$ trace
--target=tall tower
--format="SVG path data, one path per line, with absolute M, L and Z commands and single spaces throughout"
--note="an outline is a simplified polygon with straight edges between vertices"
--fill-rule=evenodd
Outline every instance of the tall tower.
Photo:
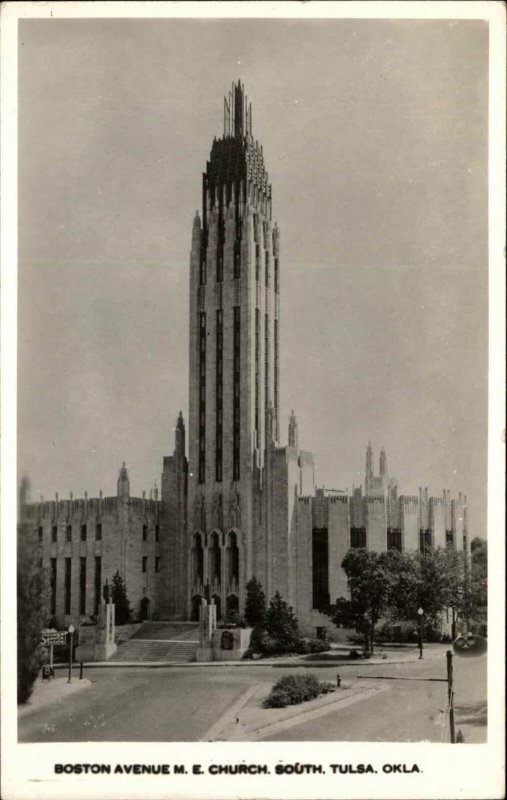
M 222 609 L 242 606 L 242 589 L 254 572 L 254 494 L 263 480 L 267 448 L 278 439 L 279 413 L 279 232 L 272 220 L 271 191 L 262 148 L 252 135 L 252 109 L 247 100 L 242 83 L 238 81 L 224 100 L 224 136 L 214 140 L 202 180 L 202 212 L 194 218 L 190 262 L 189 487 L 189 613 L 195 617 L 200 596 L 214 597 Z M 221 560 L 205 551 L 211 546 L 223 549 Z
M 387 476 L 387 458 L 386 453 L 384 447 L 381 448 L 379 463 L 379 472 L 380 476 Z

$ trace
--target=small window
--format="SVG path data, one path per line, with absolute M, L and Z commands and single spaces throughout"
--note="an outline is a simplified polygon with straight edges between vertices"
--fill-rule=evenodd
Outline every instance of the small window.
M 84 525 L 81 525 L 81 541 L 86 541 L 87 539 L 87 528 L 86 524 L 82 524 Z
M 52 542 L 57 542 L 57 527 L 58 526 L 54 525 L 52 527 Z
M 142 572 L 145 573 L 146 573 L 147 569 L 147 558 L 148 557 L 144 556 L 142 558 Z
M 39 543 L 42 543 L 43 539 L 43 528 L 44 527 L 40 526 L 38 528 L 38 535 Z
M 155 572 L 157 572 L 157 574 L 160 570 L 160 557 L 156 557 L 155 560 Z
M 143 537 L 143 541 L 147 541 L 147 524 L 143 525 L 142 533 Z
M 155 539 L 158 543 L 159 539 L 160 529 L 158 523 L 155 527 Z
M 72 540 L 72 525 L 67 525 L 66 528 L 66 540 L 67 542 L 71 542 Z M 69 613 L 71 612 L 67 612 L 65 613 Z
M 43 559 L 41 558 L 39 558 L 39 568 L 42 568 L 43 566 Z
M 102 538 L 102 525 L 101 523 L 97 523 L 96 526 L 96 540 L 101 540 Z

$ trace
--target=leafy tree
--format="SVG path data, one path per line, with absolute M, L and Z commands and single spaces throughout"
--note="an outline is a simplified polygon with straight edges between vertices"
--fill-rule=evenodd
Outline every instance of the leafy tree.
M 247 624 L 252 627 L 263 626 L 266 614 L 266 598 L 260 582 L 253 576 L 246 586 L 247 594 L 245 604 L 245 617 Z
M 301 640 L 297 619 L 294 614 L 292 607 L 287 604 L 282 598 L 278 590 L 270 601 L 269 606 L 266 612 L 264 627 L 267 635 L 278 643 L 280 652 L 295 649 Z
M 112 603 L 115 603 L 115 620 L 116 624 L 121 625 L 127 624 L 131 622 L 132 614 L 129 601 L 127 595 L 126 584 L 124 579 L 117 569 L 112 580 L 111 597 Z
M 476 536 L 471 542 L 470 587 L 471 615 L 475 621 L 482 625 L 486 625 L 487 621 L 487 575 L 488 577 L 487 562 L 488 555 L 487 548 L 487 541 Z
M 350 549 L 342 562 L 342 567 L 347 575 L 350 594 L 350 598 L 339 597 L 335 604 L 330 606 L 326 612 L 337 627 L 352 627 L 360 634 L 364 636 L 364 649 L 374 653 L 374 634 L 376 625 L 388 607 L 393 579 L 393 563 L 396 557 L 390 551 L 381 554 L 361 548 Z
M 39 565 L 39 548 L 35 531 L 26 523 L 22 522 L 18 525 L 17 536 L 17 695 L 18 703 L 25 703 L 32 693 L 33 685 L 46 658 L 46 649 L 41 643 L 42 630 L 47 627 L 50 617 L 50 589 L 47 571 Z
M 418 608 L 424 609 L 424 622 L 438 628 L 442 612 L 447 608 L 451 608 L 453 613 L 453 630 L 458 617 L 467 622 L 471 613 L 471 600 L 468 582 L 466 555 L 451 548 L 437 548 L 423 553 L 399 554 L 392 556 L 393 578 L 389 599 L 391 617 L 398 620 L 409 620 L 418 621 Z

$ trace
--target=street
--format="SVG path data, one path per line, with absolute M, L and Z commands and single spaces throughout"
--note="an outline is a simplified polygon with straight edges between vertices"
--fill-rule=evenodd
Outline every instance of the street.
M 343 682 L 357 687 L 363 681 L 356 676 L 397 676 L 405 678 L 446 678 L 445 646 L 437 658 L 396 664 L 388 662 L 376 664 L 360 661 L 357 665 L 317 667 L 310 663 L 306 666 L 234 666 L 162 668 L 121 668 L 85 669 L 85 677 L 92 682 L 90 687 L 43 708 L 35 709 L 18 721 L 19 742 L 132 741 L 198 741 L 245 695 L 249 687 L 273 683 L 283 674 L 315 672 L 320 679 L 335 682 L 338 671 Z M 445 713 L 447 683 L 396 680 L 377 682 L 388 689 L 326 714 L 324 725 L 320 719 L 305 721 L 266 739 L 272 741 L 449 741 L 448 717 Z M 456 729 L 462 731 L 465 742 L 486 742 L 486 658 L 469 659 L 454 657 Z

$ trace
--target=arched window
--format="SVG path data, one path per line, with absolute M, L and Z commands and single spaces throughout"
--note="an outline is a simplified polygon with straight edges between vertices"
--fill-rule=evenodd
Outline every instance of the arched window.
M 227 548 L 227 580 L 228 584 L 235 582 L 237 583 L 239 579 L 239 552 L 237 544 L 237 537 L 236 533 L 232 532 L 229 535 L 229 544 Z
M 194 545 L 192 551 L 192 571 L 194 582 L 203 580 L 203 550 L 201 533 L 194 536 Z
M 216 532 L 211 535 L 211 545 L 209 553 L 209 573 L 210 581 L 212 582 L 221 580 L 221 552 L 219 542 L 219 536 Z

